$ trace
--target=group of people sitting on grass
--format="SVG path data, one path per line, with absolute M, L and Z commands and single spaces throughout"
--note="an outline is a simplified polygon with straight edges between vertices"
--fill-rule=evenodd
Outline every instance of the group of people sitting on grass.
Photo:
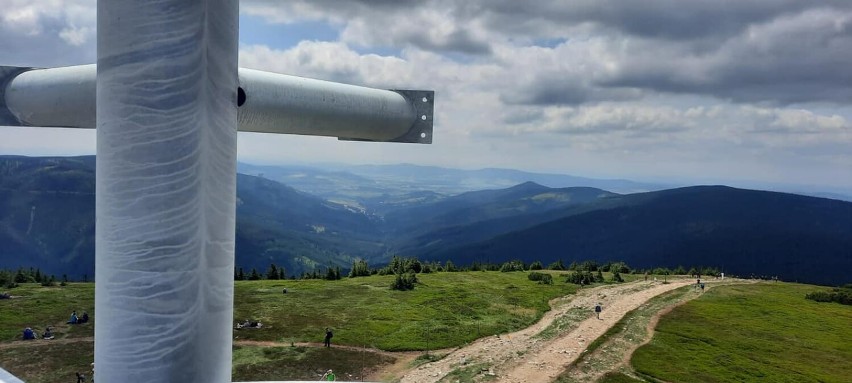
M 34 340 L 40 338 L 36 331 L 31 328 L 32 327 L 28 327 L 23 330 L 23 340 Z M 52 332 L 51 326 L 45 326 L 45 330 L 41 336 L 41 338 L 47 340 L 54 339 L 54 335 Z
M 89 316 L 87 312 L 83 312 L 83 315 L 78 316 L 76 311 L 72 311 L 70 318 L 66 323 L 69 324 L 83 324 L 89 322 Z M 39 339 L 39 335 L 32 327 L 27 327 L 23 330 L 22 337 L 23 340 L 32 340 Z M 45 330 L 41 336 L 41 339 L 48 339 L 46 340 L 54 339 L 54 335 L 52 329 L 50 325 L 45 326 Z
M 85 312 L 80 316 L 78 318 L 77 312 L 73 310 L 71 316 L 67 324 L 80 324 L 87 323 L 89 320 L 89 315 Z
M 235 327 L 236 329 L 249 328 L 260 328 L 264 325 L 262 323 L 258 321 L 254 321 L 247 319 L 245 321 L 241 323 L 237 323 Z

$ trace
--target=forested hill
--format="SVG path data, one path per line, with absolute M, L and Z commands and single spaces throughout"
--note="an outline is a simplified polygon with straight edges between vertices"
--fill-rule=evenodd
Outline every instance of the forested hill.
M 623 195 L 588 187 L 551 188 L 527 181 L 509 188 L 475 191 L 450 196 L 421 190 L 383 195 L 369 194 L 369 204 L 335 203 L 263 177 L 240 174 L 237 179 L 236 265 L 263 271 L 272 263 L 285 268 L 288 276 L 336 265 L 346 270 L 355 259 L 365 259 L 377 267 L 396 254 L 463 265 L 475 261 L 498 263 L 518 259 L 528 262 L 624 261 L 634 267 L 712 266 L 739 275 L 777 275 L 783 279 L 826 284 L 846 284 L 852 264 L 852 202 L 717 186 L 692 187 Z M 0 268 L 36 267 L 49 274 L 78 278 L 94 274 L 94 157 L 37 158 L 0 155 Z M 355 183 L 360 178 L 336 175 Z M 381 207 L 372 211 L 364 206 Z
M 95 156 L 54 158 L 36 158 L 13 156 L 0 156 L 0 268 L 36 267 L 46 274 L 67 275 L 75 279 L 94 276 L 95 192 Z M 329 265 L 349 265 L 354 258 L 384 253 L 381 238 L 373 218 L 363 213 L 307 194 L 273 181 L 240 174 L 237 179 L 236 264 L 247 269 L 264 270 L 272 263 L 285 267 L 290 275 Z
M 513 259 L 551 261 L 558 259 L 622 260 L 635 267 L 690 265 L 713 265 L 734 274 L 777 275 L 784 279 L 826 284 L 838 284 L 849 280 L 848 273 L 852 266 L 852 203 L 835 200 L 781 193 L 746 190 L 720 186 L 700 186 L 613 197 L 582 208 L 566 212 L 567 216 L 530 228 L 471 244 L 442 249 L 428 255 L 437 259 L 452 259 L 456 262 L 487 261 L 496 262 Z

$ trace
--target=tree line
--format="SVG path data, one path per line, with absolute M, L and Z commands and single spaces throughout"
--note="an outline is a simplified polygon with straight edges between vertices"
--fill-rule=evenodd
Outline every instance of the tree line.
M 396 275 L 392 288 L 400 290 L 412 290 L 417 282 L 416 275 L 441 272 L 497 271 L 504 272 L 550 270 L 573 271 L 564 275 L 566 283 L 588 284 L 605 282 L 602 272 L 612 272 L 612 282 L 623 282 L 621 274 L 690 275 L 718 276 L 720 272 L 716 267 L 692 267 L 688 269 L 681 266 L 671 269 L 662 267 L 646 269 L 635 269 L 620 261 L 602 263 L 592 260 L 573 262 L 566 266 L 561 259 L 546 265 L 539 261 L 528 263 L 519 260 L 514 260 L 501 263 L 476 262 L 463 266 L 458 266 L 451 261 L 422 261 L 415 257 L 393 256 L 387 264 L 373 269 L 364 259 L 355 259 L 345 276 L 352 278 L 373 275 Z M 54 275 L 41 272 L 38 268 L 20 268 L 16 270 L 0 269 L 0 287 L 12 288 L 21 283 L 39 283 L 45 286 L 64 285 L 69 282 L 68 275 L 63 275 L 60 281 Z M 279 280 L 288 279 L 285 267 L 271 263 L 265 271 L 259 271 L 254 267 L 247 272 L 241 267 L 234 267 L 234 280 Z M 305 271 L 298 275 L 289 276 L 289 279 L 309 279 L 340 280 L 345 272 L 338 266 L 328 266 L 323 268 L 316 268 L 312 271 Z M 529 277 L 533 280 L 546 284 L 553 283 L 542 272 Z M 84 275 L 82 282 L 88 281 L 88 277 Z
M 340 266 L 328 267 L 324 271 L 320 269 L 316 268 L 312 271 L 308 272 L 304 272 L 297 278 L 295 275 L 288 278 L 284 267 L 271 263 L 265 272 L 261 273 L 256 268 L 252 268 L 247 274 L 242 267 L 235 267 L 234 274 L 234 280 L 238 281 L 245 280 L 273 280 L 296 279 L 314 279 L 337 280 L 341 279 L 341 270 Z
M 15 271 L 12 270 L 0 269 L 0 287 L 5 288 L 14 288 L 23 283 L 38 283 L 44 286 L 56 286 L 58 284 L 65 286 L 69 281 L 68 276 L 63 274 L 61 281 L 58 281 L 55 275 L 44 273 L 38 268 L 33 268 L 31 267 L 27 269 L 23 268 L 19 268 Z

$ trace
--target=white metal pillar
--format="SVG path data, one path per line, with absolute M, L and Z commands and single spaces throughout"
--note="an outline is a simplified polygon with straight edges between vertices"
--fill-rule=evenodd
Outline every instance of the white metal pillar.
M 98 382 L 230 382 L 233 297 L 237 114 L 238 1 L 234 0 L 98 0 L 96 239 L 96 282 L 95 375 Z

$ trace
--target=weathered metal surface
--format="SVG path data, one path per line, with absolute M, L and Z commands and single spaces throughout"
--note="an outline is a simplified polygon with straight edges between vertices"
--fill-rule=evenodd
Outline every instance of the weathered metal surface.
M 97 382 L 231 382 L 233 286 L 236 186 L 238 3 L 230 0 L 155 0 L 142 3 L 137 0 L 98 1 L 96 230 L 95 339 L 95 374 Z
M 249 132 L 308 135 L 337 137 L 343 140 L 418 143 L 430 144 L 432 140 L 434 92 L 415 90 L 383 90 L 247 69 L 239 69 L 238 131 Z M 0 120 L 7 125 L 88 128 L 95 128 L 95 110 L 96 64 L 69 67 L 42 69 L 0 67 L 8 73 L 5 77 L 7 82 L 0 97 Z M 150 94 L 152 98 L 169 97 L 164 94 Z

